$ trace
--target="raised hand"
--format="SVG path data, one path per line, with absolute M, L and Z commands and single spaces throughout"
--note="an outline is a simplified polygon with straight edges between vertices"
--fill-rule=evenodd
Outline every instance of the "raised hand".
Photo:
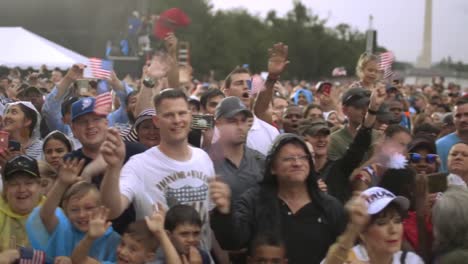
M 156 205 L 154 205 L 154 210 L 152 215 L 150 216 L 145 216 L 145 220 L 147 225 L 149 229 L 155 236 L 159 236 L 163 232 L 165 232 L 164 226 L 165 216 L 165 211 L 163 206 L 159 203 Z
M 152 78 L 159 79 L 167 76 L 167 74 L 174 63 L 173 59 L 167 54 L 163 53 L 159 53 L 154 56 L 151 62 L 151 63 L 147 69 L 147 75 Z
M 83 168 L 85 161 L 84 159 L 79 160 L 77 159 L 67 159 L 69 160 L 65 160 L 59 170 L 58 181 L 63 184 L 67 186 L 71 185 L 79 181 L 83 180 L 83 179 L 80 175 L 81 172 Z
M 370 99 L 369 109 L 376 111 L 378 111 L 380 106 L 383 104 L 386 98 L 386 94 L 385 87 L 383 84 L 379 83 L 380 84 L 376 84 L 375 88 L 372 92 Z
M 284 70 L 287 64 L 289 64 L 288 57 L 288 46 L 280 42 L 273 45 L 273 47 L 268 50 L 269 57 L 268 62 L 268 71 L 269 75 L 276 76 L 280 75 Z
M 116 90 L 124 90 L 124 87 L 121 81 L 117 76 L 115 72 L 116 71 L 112 71 L 110 78 L 108 80 L 109 84 Z
M 178 39 L 177 38 L 173 32 L 172 32 L 168 34 L 164 40 L 164 42 L 167 52 L 172 55 L 175 54 L 176 54 L 177 50 Z
M 91 239 L 96 239 L 102 236 L 111 225 L 112 225 L 110 221 L 108 221 L 109 211 L 110 210 L 103 206 L 101 206 L 93 212 L 89 221 L 89 228 L 87 234 Z
M 105 161 L 109 166 L 121 166 L 125 158 L 125 145 L 120 135 L 118 130 L 115 128 L 109 128 L 106 139 L 102 145 L 100 150 L 101 154 Z
M 215 205 L 219 212 L 220 212 L 224 214 L 228 214 L 230 212 L 231 200 L 231 191 L 228 185 L 218 179 L 214 179 L 210 181 L 209 186 L 210 196 Z
M 349 220 L 351 225 L 353 225 L 357 232 L 358 231 L 362 231 L 364 227 L 369 223 L 370 217 L 367 211 L 367 204 L 364 196 L 360 195 L 357 195 L 351 199 L 345 206 L 345 207 L 349 214 Z
M 69 70 L 65 76 L 65 78 L 72 80 L 70 81 L 75 81 L 79 79 L 83 78 L 83 73 L 85 67 L 87 67 L 83 64 L 74 64 Z

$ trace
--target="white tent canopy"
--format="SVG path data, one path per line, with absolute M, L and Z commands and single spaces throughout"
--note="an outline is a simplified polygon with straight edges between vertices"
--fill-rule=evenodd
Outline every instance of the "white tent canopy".
M 76 63 L 81 63 L 85 64 L 88 62 L 88 58 L 44 38 L 20 27 L 0 27 L 0 34 L 2 41 L 0 41 L 0 66 L 5 66 L 10 68 L 17 67 L 24 69 L 30 67 L 38 70 L 42 65 L 46 65 L 48 69 L 59 68 L 63 70 L 69 68 Z

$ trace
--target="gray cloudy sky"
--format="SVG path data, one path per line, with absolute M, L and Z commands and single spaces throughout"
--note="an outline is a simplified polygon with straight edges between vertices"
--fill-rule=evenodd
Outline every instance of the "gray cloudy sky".
M 393 51 L 399 61 L 415 62 L 422 48 L 423 25 L 425 0 L 301 0 L 305 5 L 322 18 L 328 18 L 328 26 L 333 26 L 344 22 L 362 31 L 366 30 L 368 26 L 368 18 L 371 13 L 374 17 L 374 28 L 378 30 L 378 43 Z M 433 62 L 438 62 L 444 57 L 450 56 L 455 60 L 461 60 L 468 64 L 468 0 L 433 0 L 433 49 L 432 56 Z M 268 10 L 275 9 L 280 16 L 284 15 L 287 11 L 291 10 L 293 5 L 292 0 L 211 0 L 215 9 L 227 9 L 241 7 L 247 9 L 250 13 L 265 16 Z

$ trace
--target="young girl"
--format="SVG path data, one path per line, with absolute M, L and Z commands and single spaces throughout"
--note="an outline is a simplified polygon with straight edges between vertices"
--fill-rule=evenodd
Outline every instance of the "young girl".
M 96 187 L 90 183 L 81 180 L 79 174 L 84 164 L 84 160 L 79 161 L 75 159 L 65 161 L 60 170 L 59 176 L 42 207 L 36 208 L 29 218 L 26 224 L 27 231 L 31 244 L 33 248 L 45 251 L 48 257 L 54 258 L 57 256 L 70 256 L 78 243 L 85 235 L 88 231 L 90 215 L 94 213 L 98 209 L 101 204 L 100 194 Z M 92 257 L 100 261 L 115 261 L 115 251 L 120 241 L 120 236 L 110 227 L 106 230 L 105 234 L 94 242 L 89 253 Z M 62 209 L 57 209 L 61 200 L 62 202 Z
M 58 171 L 62 163 L 64 155 L 74 150 L 73 149 L 73 145 L 66 135 L 59 131 L 53 131 L 47 135 L 44 139 L 43 144 L 43 155 L 46 162 L 51 165 L 54 169 Z

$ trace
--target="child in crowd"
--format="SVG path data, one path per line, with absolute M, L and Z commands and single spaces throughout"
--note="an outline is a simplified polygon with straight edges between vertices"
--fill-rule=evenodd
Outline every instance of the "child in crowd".
M 279 264 L 287 264 L 288 262 L 286 255 L 286 249 L 284 244 L 276 235 L 272 234 L 264 234 L 262 235 L 258 235 L 253 241 L 249 250 L 249 255 L 247 260 L 248 264 L 262 264 L 266 263 Z
M 191 260 L 194 258 L 201 258 L 202 264 L 210 264 L 210 258 L 208 253 L 200 249 L 201 234 L 202 222 L 198 213 L 192 206 L 179 204 L 171 207 L 167 213 L 165 223 L 164 221 L 164 226 L 167 231 L 172 242 L 177 250 L 178 254 L 184 259 Z M 161 259 L 158 257 L 158 263 L 168 263 Z
M 79 161 L 74 159 L 65 161 L 60 169 L 59 176 L 42 207 L 36 208 L 31 214 L 26 224 L 26 228 L 31 244 L 33 248 L 45 251 L 47 256 L 53 258 L 60 256 L 70 256 L 78 243 L 85 235 L 88 232 L 90 215 L 97 210 L 101 204 L 101 200 L 100 193 L 93 184 L 81 180 L 79 174 L 84 164 L 84 160 Z M 104 234 L 94 242 L 89 253 L 92 257 L 101 261 L 115 261 L 115 251 L 120 240 L 120 237 L 109 225 Z M 63 208 L 57 208 L 61 202 Z
M 89 222 L 89 226 L 87 234 L 79 243 L 73 252 L 72 257 L 73 263 L 92 264 L 100 264 L 98 263 L 108 264 L 117 263 L 122 264 L 126 263 L 130 264 L 142 264 L 154 261 L 155 257 L 155 253 L 160 245 L 166 257 L 165 263 L 172 264 L 182 264 L 182 262 L 164 229 L 164 214 L 163 207 L 159 205 L 151 217 L 145 217 L 145 219 L 132 223 L 124 233 L 116 253 L 117 262 L 100 262 L 88 255 L 89 250 L 94 242 L 105 234 L 106 230 L 110 227 L 111 223 L 107 221 L 109 210 L 103 207 L 94 212 Z

